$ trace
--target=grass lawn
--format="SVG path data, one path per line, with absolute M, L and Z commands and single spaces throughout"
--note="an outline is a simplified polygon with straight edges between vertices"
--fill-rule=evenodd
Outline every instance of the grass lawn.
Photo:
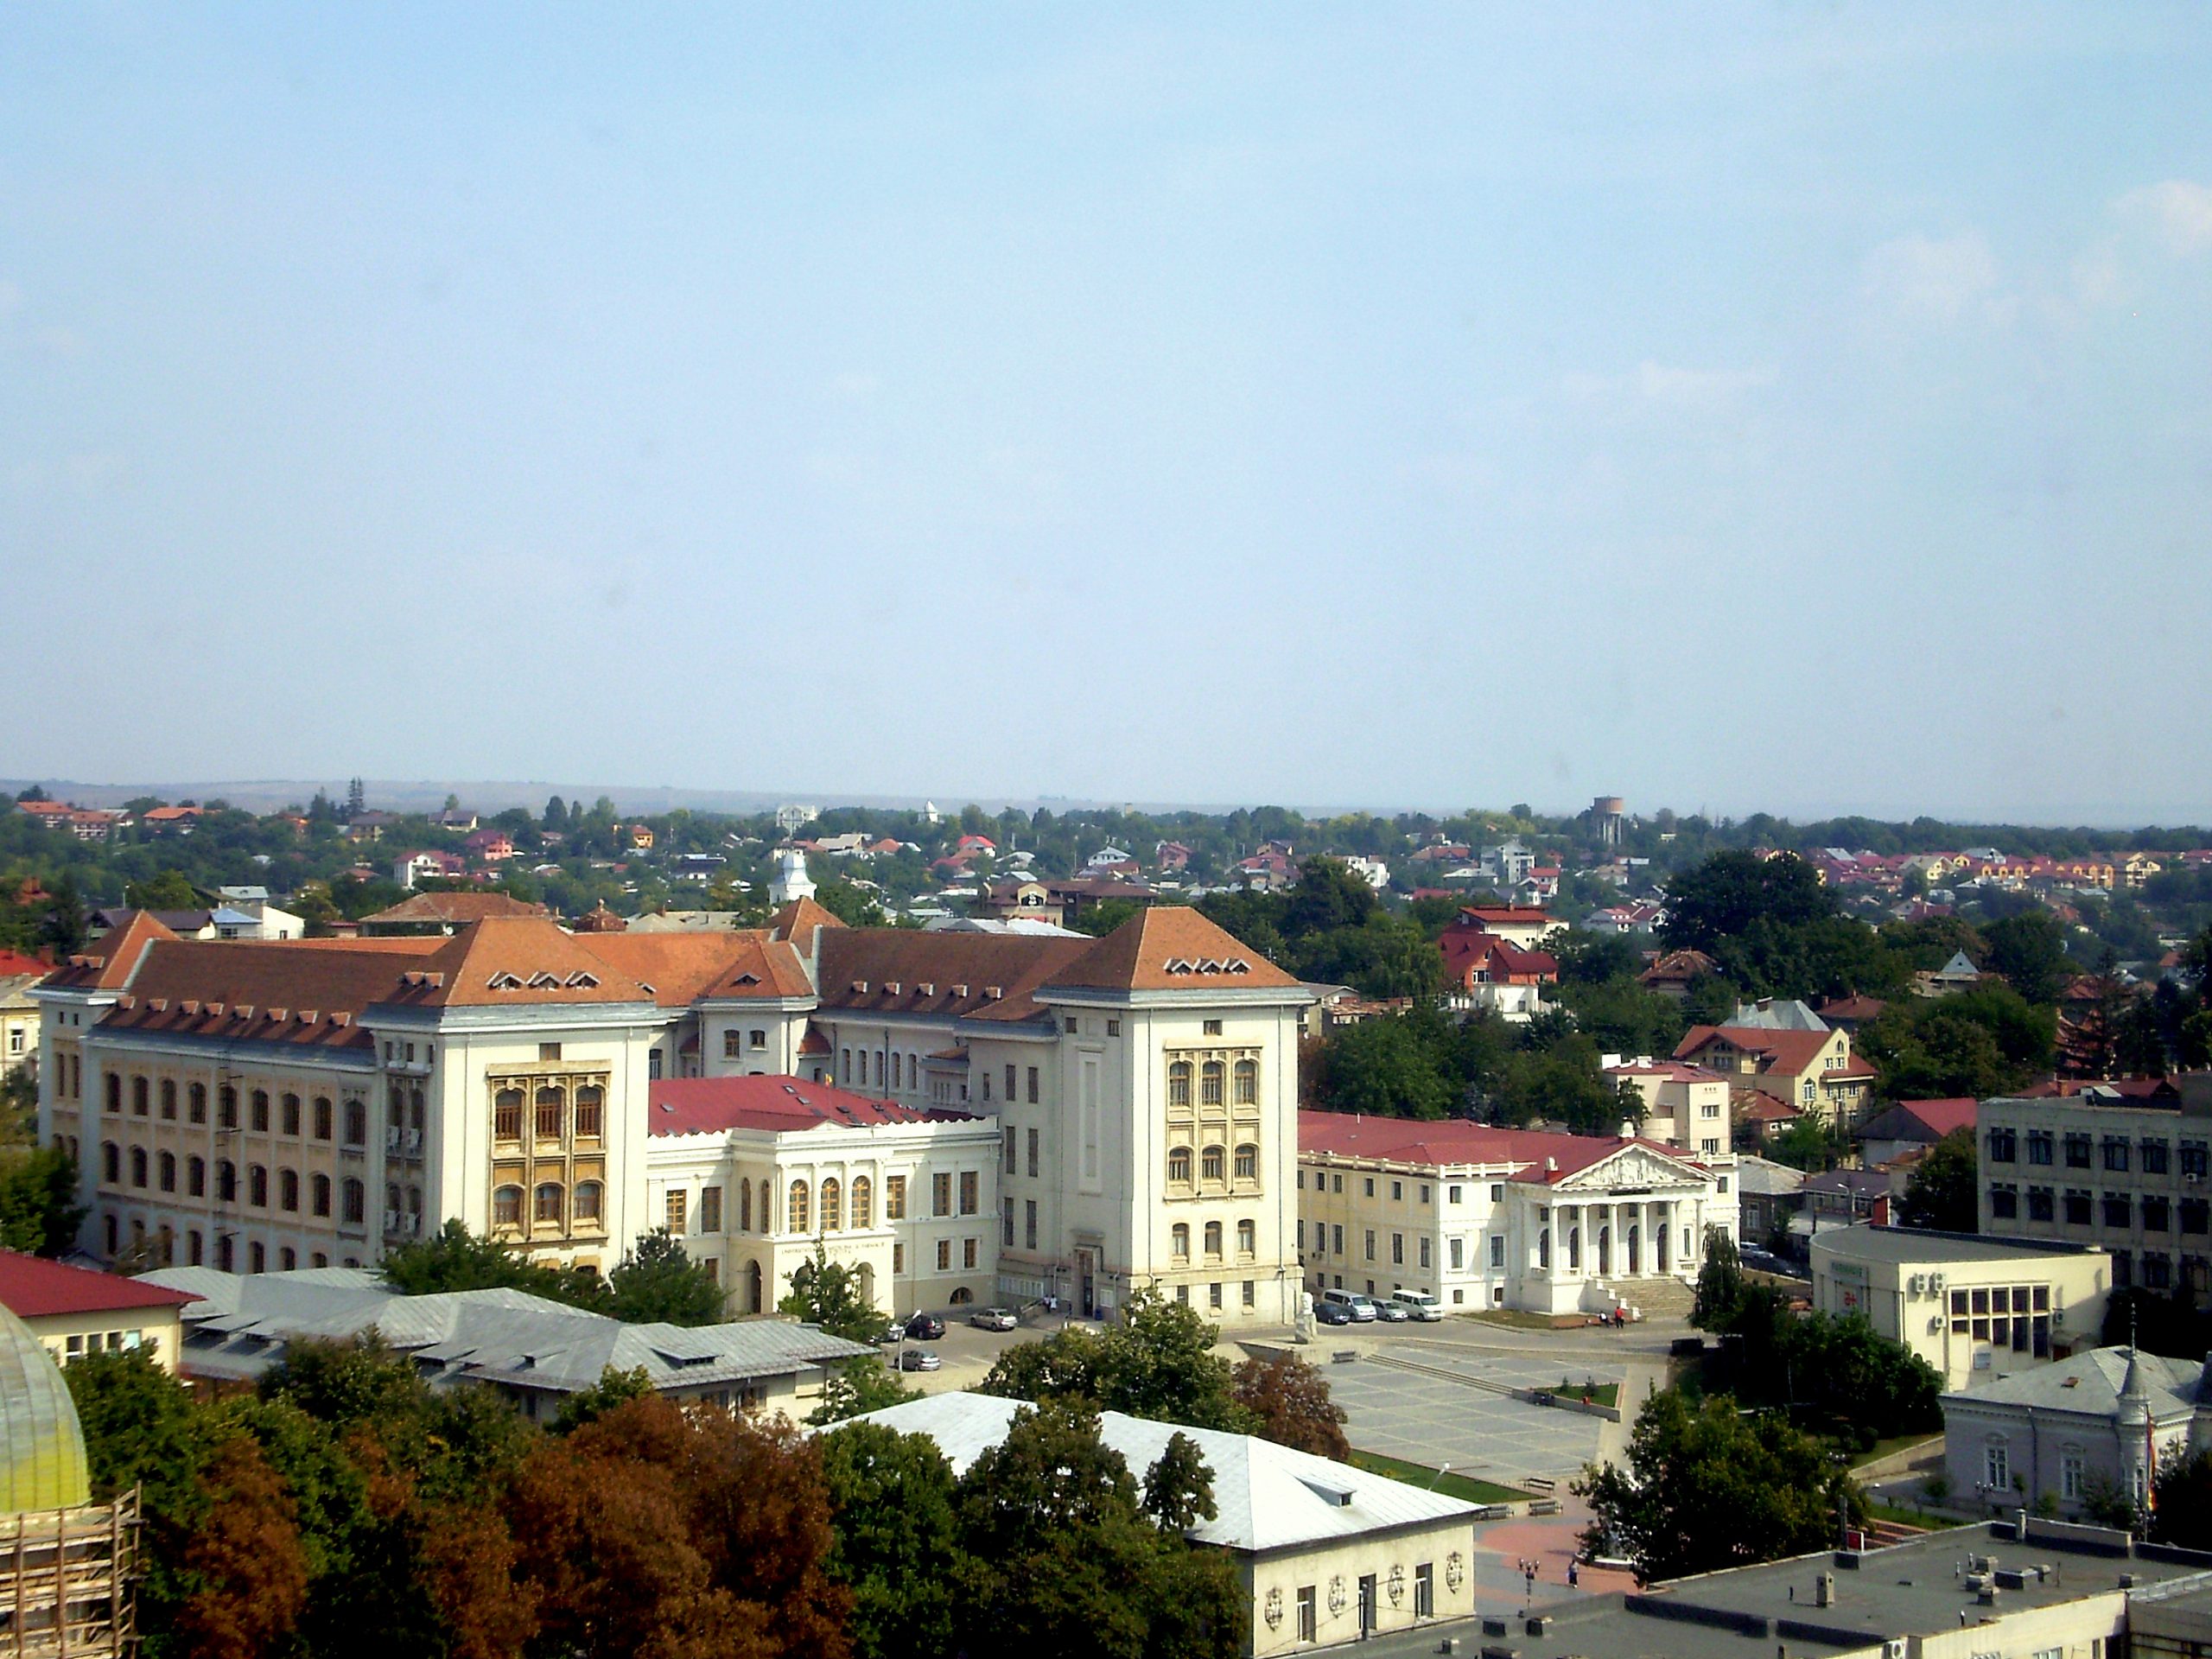
M 1929 1513 L 1913 1508 L 1869 1499 L 1866 1510 L 1872 1519 L 1930 1529 L 1936 1529 L 1955 1526 L 1961 1523 L 1941 1515 Z
M 1488 1481 L 1447 1471 L 1439 1478 L 1436 1469 L 1367 1452 L 1355 1451 L 1352 1460 L 1356 1467 L 1476 1503 L 1499 1504 L 1529 1500 L 1533 1494 Z
M 1854 1466 L 1862 1466 L 1910 1447 L 1934 1445 L 1942 1440 L 1941 1433 L 1932 1434 L 1923 1432 L 1883 1439 L 1878 1441 L 1872 1451 L 1854 1458 Z
M 1618 1406 L 1618 1382 L 1599 1383 L 1586 1389 L 1582 1380 L 1572 1378 L 1571 1373 L 1568 1380 L 1554 1391 L 1561 1398 L 1581 1401 L 1586 1392 L 1590 1403 L 1611 1408 Z
M 1550 1316 L 1508 1309 L 1492 1308 L 1477 1311 L 1462 1316 L 1477 1322 L 1516 1329 L 1551 1331 L 1562 1328 L 1560 1320 Z M 1581 1321 L 1579 1315 L 1567 1322 L 1578 1325 Z

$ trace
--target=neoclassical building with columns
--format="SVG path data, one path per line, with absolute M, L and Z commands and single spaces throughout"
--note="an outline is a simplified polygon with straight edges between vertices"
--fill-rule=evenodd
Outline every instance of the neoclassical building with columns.
M 1548 1314 L 1598 1312 L 1637 1300 L 1638 1286 L 1695 1281 L 1708 1226 L 1735 1237 L 1737 1198 L 1731 1161 L 1694 1161 L 1679 1151 L 1637 1140 L 1508 1129 L 1459 1120 L 1427 1122 L 1307 1111 L 1299 1114 L 1298 1246 L 1309 1291 L 1341 1288 L 1385 1298 L 1402 1289 L 1433 1294 L 1446 1311 L 1490 1306 Z

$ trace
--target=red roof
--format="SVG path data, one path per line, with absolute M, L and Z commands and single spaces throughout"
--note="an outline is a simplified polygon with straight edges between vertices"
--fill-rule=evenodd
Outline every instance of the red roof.
M 183 1306 L 200 1299 L 187 1294 L 29 1255 L 0 1250 L 0 1302 L 22 1319 L 73 1313 Z
M 42 976 L 52 971 L 53 964 L 10 950 L 0 949 L 0 980 L 29 976 Z
M 1590 1166 L 1633 1145 L 1640 1145 L 1674 1160 L 1697 1166 L 1678 1151 L 1649 1141 L 1611 1136 L 1583 1136 L 1546 1131 L 1504 1128 L 1464 1120 L 1421 1121 L 1303 1110 L 1299 1113 L 1299 1152 L 1370 1158 L 1415 1165 L 1512 1166 L 1515 1179 L 1552 1182 Z
M 1961 1128 L 1974 1128 L 1978 1101 L 1973 1097 L 1902 1101 L 1899 1108 L 1923 1123 L 1939 1138 Z
M 660 1079 L 651 1083 L 649 1133 L 654 1136 L 718 1133 L 734 1128 L 798 1131 L 823 1126 L 861 1127 L 916 1123 L 964 1116 L 917 1110 L 891 1101 L 874 1099 L 835 1086 L 779 1076 L 734 1076 L 711 1078 Z

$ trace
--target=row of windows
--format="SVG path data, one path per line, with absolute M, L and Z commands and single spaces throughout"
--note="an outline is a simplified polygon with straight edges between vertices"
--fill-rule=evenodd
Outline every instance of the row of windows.
M 247 1128 L 258 1134 L 273 1132 L 296 1139 L 302 1136 L 303 1114 L 312 1125 L 312 1139 L 332 1141 L 337 1113 L 329 1096 L 316 1096 L 304 1108 L 301 1096 L 287 1092 L 276 1099 L 274 1115 L 270 1091 L 256 1089 L 247 1096 Z M 359 1099 L 347 1099 L 343 1105 L 345 1144 L 363 1145 L 366 1139 L 366 1106 Z M 208 1121 L 207 1085 L 194 1081 L 182 1090 L 184 1122 L 204 1126 Z M 240 1128 L 239 1095 L 235 1087 L 225 1084 L 217 1093 L 217 1125 L 225 1129 Z M 154 1084 L 147 1077 L 138 1076 L 130 1078 L 130 1115 L 142 1117 L 153 1116 Z M 175 1079 L 162 1078 L 158 1084 L 158 1116 L 164 1121 L 179 1120 L 180 1089 Z M 105 1077 L 107 1112 L 121 1114 L 124 1080 L 120 1073 L 110 1072 Z
M 1313 1232 L 1317 1251 L 1342 1257 L 1345 1254 L 1344 1229 L 1340 1225 L 1328 1226 L 1316 1222 Z M 1405 1235 L 1394 1231 L 1390 1236 L 1390 1262 L 1395 1265 L 1406 1265 Z M 1417 1266 L 1425 1270 L 1432 1268 L 1432 1240 L 1427 1236 L 1417 1237 Z M 1375 1230 L 1363 1230 L 1363 1259 L 1370 1262 L 1377 1260 L 1378 1234 Z M 1457 1270 L 1462 1268 L 1464 1239 L 1456 1237 L 1449 1241 L 1451 1267 Z M 1492 1238 L 1492 1267 L 1503 1267 L 1504 1236 L 1499 1234 Z M 1301 1253 L 1306 1248 L 1306 1222 L 1301 1218 L 1297 1224 L 1297 1244 Z
M 1200 1106 L 1217 1109 L 1224 1103 L 1224 1090 L 1231 1073 L 1224 1060 L 1206 1060 L 1196 1068 Z M 1192 1103 L 1193 1065 L 1185 1059 L 1171 1063 L 1167 1069 L 1167 1103 L 1171 1110 L 1189 1110 Z M 1258 1063 L 1248 1058 L 1235 1062 L 1233 1103 L 1241 1107 L 1258 1104 Z
M 208 1197 L 210 1168 L 207 1160 L 196 1155 L 181 1160 L 168 1150 L 151 1155 L 144 1147 L 132 1147 L 128 1152 L 129 1187 L 175 1193 L 181 1187 L 188 1198 Z M 294 1213 L 301 1211 L 304 1190 L 308 1214 L 326 1218 L 332 1215 L 334 1184 L 329 1175 L 315 1173 L 303 1184 L 299 1171 L 281 1167 L 275 1171 L 276 1209 Z M 252 1207 L 270 1208 L 271 1171 L 257 1162 L 245 1166 L 245 1203 Z M 213 1166 L 214 1198 L 219 1204 L 240 1202 L 239 1169 L 231 1160 L 217 1160 Z M 365 1187 L 360 1180 L 350 1178 L 335 1185 L 344 1220 L 359 1224 L 365 1218 Z M 124 1186 L 124 1149 L 111 1141 L 102 1144 L 102 1183 L 111 1187 Z
M 1224 1184 L 1228 1163 L 1228 1149 L 1217 1144 L 1199 1148 L 1197 1161 L 1200 1179 L 1208 1185 Z M 1166 1179 L 1171 1185 L 1191 1185 L 1192 1179 L 1193 1158 L 1191 1147 L 1179 1147 L 1169 1149 L 1166 1163 Z M 1235 1179 L 1240 1183 L 1255 1183 L 1259 1178 L 1259 1149 L 1255 1144 L 1243 1142 L 1234 1149 Z
M 921 1086 L 921 1055 L 909 1052 L 877 1050 L 873 1052 L 873 1086 L 897 1090 L 914 1090 Z M 854 1049 L 846 1048 L 840 1051 L 840 1082 L 870 1087 L 870 1051 L 859 1050 L 856 1077 Z M 1037 1100 L 1037 1069 L 1030 1068 L 1032 1103 Z M 1007 1067 L 1007 1100 L 1013 1100 L 1014 1067 Z M 982 1098 L 991 1099 L 989 1075 L 983 1074 Z M 725 1044 L 725 1058 L 735 1058 L 728 1043 L 728 1033 Z
M 1223 1260 L 1224 1225 L 1219 1220 L 1204 1224 L 1202 1238 L 1205 1258 L 1210 1261 Z M 1236 1224 L 1236 1249 L 1240 1258 L 1249 1258 L 1256 1253 L 1256 1224 L 1251 1219 L 1239 1219 Z M 1188 1261 L 1191 1255 L 1192 1233 L 1189 1224 L 1177 1223 L 1171 1229 L 1171 1255 L 1175 1261 Z
M 1224 1285 L 1220 1281 L 1213 1281 L 1205 1286 L 1210 1309 L 1217 1312 L 1224 1308 Z M 1249 1310 L 1256 1306 L 1256 1283 L 1253 1280 L 1242 1281 L 1241 1295 L 1243 1307 Z M 1179 1283 L 1173 1288 L 1177 1302 L 1187 1305 L 1191 1299 L 1191 1287 L 1186 1283 Z
M 130 1245 L 133 1254 L 163 1266 L 177 1265 L 177 1238 L 173 1228 L 165 1224 L 149 1234 L 143 1219 L 134 1218 L 130 1224 Z M 238 1271 L 238 1253 L 234 1236 L 219 1231 L 214 1241 L 214 1266 L 226 1273 Z M 207 1240 L 200 1230 L 191 1229 L 184 1233 L 184 1262 L 190 1266 L 207 1265 Z M 270 1255 L 264 1242 L 249 1241 L 245 1255 L 247 1272 L 259 1273 L 268 1270 Z M 107 1251 L 111 1258 L 119 1254 L 123 1242 L 118 1217 L 109 1214 L 104 1225 Z M 276 1263 L 280 1271 L 293 1271 L 301 1265 L 298 1250 L 284 1245 L 276 1251 Z M 331 1259 L 327 1253 L 316 1250 L 308 1256 L 308 1265 L 318 1269 L 331 1266 Z M 340 1265 L 353 1269 L 361 1265 L 359 1257 L 345 1256 Z
M 1431 1183 L 1424 1181 L 1410 1183 L 1395 1178 L 1389 1182 L 1391 1202 L 1404 1202 L 1409 1187 L 1416 1193 L 1415 1201 L 1423 1206 L 1433 1203 L 1433 1189 Z M 1313 1190 L 1319 1192 L 1325 1190 L 1338 1195 L 1344 1192 L 1344 1175 L 1340 1172 L 1316 1171 L 1313 1172 Z M 1456 1206 L 1465 1201 L 1465 1184 L 1451 1183 L 1446 1188 L 1446 1203 Z M 1370 1199 L 1377 1195 L 1377 1178 L 1370 1175 L 1356 1178 L 1363 1183 L 1363 1196 Z M 1504 1200 L 1504 1184 L 1494 1183 L 1489 1185 L 1489 1200 L 1494 1204 Z M 1308 1173 L 1301 1167 L 1297 1173 L 1298 1188 L 1306 1191 Z
M 747 1033 L 733 1027 L 726 1029 L 723 1033 L 723 1058 L 734 1059 L 741 1058 L 743 1042 L 749 1036 L 750 1047 L 757 1052 L 767 1048 L 767 1031 L 755 1027 Z
M 2137 1158 L 2144 1173 L 2164 1174 L 2170 1172 L 2170 1143 L 2164 1138 L 2144 1136 L 2139 1142 L 2117 1134 L 2097 1138 L 2086 1132 L 2069 1132 L 2061 1136 L 2044 1128 L 2026 1131 L 2026 1161 L 2031 1166 L 2053 1166 L 2056 1154 L 2063 1148 L 2065 1167 L 2088 1169 L 2097 1164 L 2108 1172 L 2127 1173 Z M 1999 1127 L 1990 1129 L 1986 1138 L 1988 1157 L 1993 1163 L 2018 1162 L 2020 1135 L 2012 1127 Z M 2178 1147 L 2179 1171 L 2185 1175 L 2204 1176 L 2212 1164 L 2212 1147 L 2201 1141 L 2182 1141 Z
M 601 1220 L 603 1192 L 600 1182 L 585 1181 L 577 1183 L 572 1194 L 558 1182 L 538 1183 L 529 1195 L 532 1224 L 558 1227 L 572 1220 L 578 1228 L 588 1230 Z M 493 1214 L 495 1225 L 520 1226 L 525 1193 L 523 1186 L 509 1184 L 494 1189 Z
M 1027 1129 L 1027 1174 L 1032 1178 L 1039 1177 L 1040 1166 L 1040 1133 L 1035 1126 Z M 1008 1125 L 1004 1130 L 1004 1173 L 1009 1176 L 1016 1175 L 1019 1148 L 1016 1128 Z
M 557 1141 L 564 1139 L 564 1128 L 572 1124 L 575 1139 L 596 1141 L 603 1135 L 604 1089 L 589 1084 L 575 1089 L 572 1105 L 567 1090 L 552 1084 L 537 1090 L 531 1116 L 533 1135 L 536 1140 Z M 512 1087 L 498 1090 L 493 1100 L 493 1139 L 499 1142 L 518 1142 L 523 1139 L 524 1090 Z
M 2187 1197 L 2176 1201 L 2161 1195 L 2110 1192 L 2094 1194 L 2084 1189 L 2067 1189 L 2062 1193 L 2049 1186 L 2031 1186 L 2026 1189 L 2026 1217 L 2031 1221 L 2050 1222 L 2061 1219 L 2069 1225 L 2130 1229 L 2139 1213 L 2141 1230 L 2152 1232 L 2172 1232 L 2177 1217 L 2179 1231 L 2186 1235 L 2212 1233 L 2212 1200 Z M 1995 1219 L 2016 1219 L 2020 1214 L 2020 1190 L 2012 1184 L 1998 1183 L 1989 1188 L 1991 1215 Z

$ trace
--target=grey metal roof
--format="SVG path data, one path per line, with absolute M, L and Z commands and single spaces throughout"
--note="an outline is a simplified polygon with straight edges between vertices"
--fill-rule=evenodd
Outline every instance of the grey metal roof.
M 630 1324 L 505 1287 L 408 1296 L 391 1289 L 366 1269 L 315 1269 L 236 1276 L 203 1267 L 149 1272 L 141 1279 L 201 1298 L 183 1308 L 185 1369 L 205 1376 L 255 1378 L 281 1362 L 285 1344 L 295 1338 L 348 1339 L 373 1330 L 430 1373 L 434 1384 L 469 1379 L 565 1394 L 589 1388 L 609 1369 L 643 1369 L 658 1389 L 684 1389 L 792 1374 L 873 1353 L 869 1348 L 791 1321 L 768 1319 L 688 1328 L 663 1323 Z
M 2109 1417 L 2116 1408 L 2127 1375 L 2131 1350 L 2121 1345 L 2090 1351 L 1992 1381 L 1982 1386 L 1944 1395 L 1945 1401 L 1961 1400 L 1973 1404 L 2005 1404 Z M 2202 1400 L 2212 1404 L 2202 1380 L 2204 1363 L 2139 1352 L 2136 1357 L 2153 1418 L 2161 1419 L 2194 1410 Z
M 1122 1457 L 1140 1482 L 1178 1432 L 1194 1440 L 1211 1471 L 1217 1516 L 1188 1529 L 1192 1540 L 1244 1551 L 1259 1551 L 1344 1539 L 1410 1523 L 1472 1522 L 1475 1506 L 1431 1491 L 1255 1438 L 1216 1430 L 1185 1427 L 1108 1411 L 1101 1414 L 1101 1439 Z M 867 1414 L 859 1420 L 931 1438 L 958 1473 L 1005 1438 L 1023 1401 L 952 1390 Z

